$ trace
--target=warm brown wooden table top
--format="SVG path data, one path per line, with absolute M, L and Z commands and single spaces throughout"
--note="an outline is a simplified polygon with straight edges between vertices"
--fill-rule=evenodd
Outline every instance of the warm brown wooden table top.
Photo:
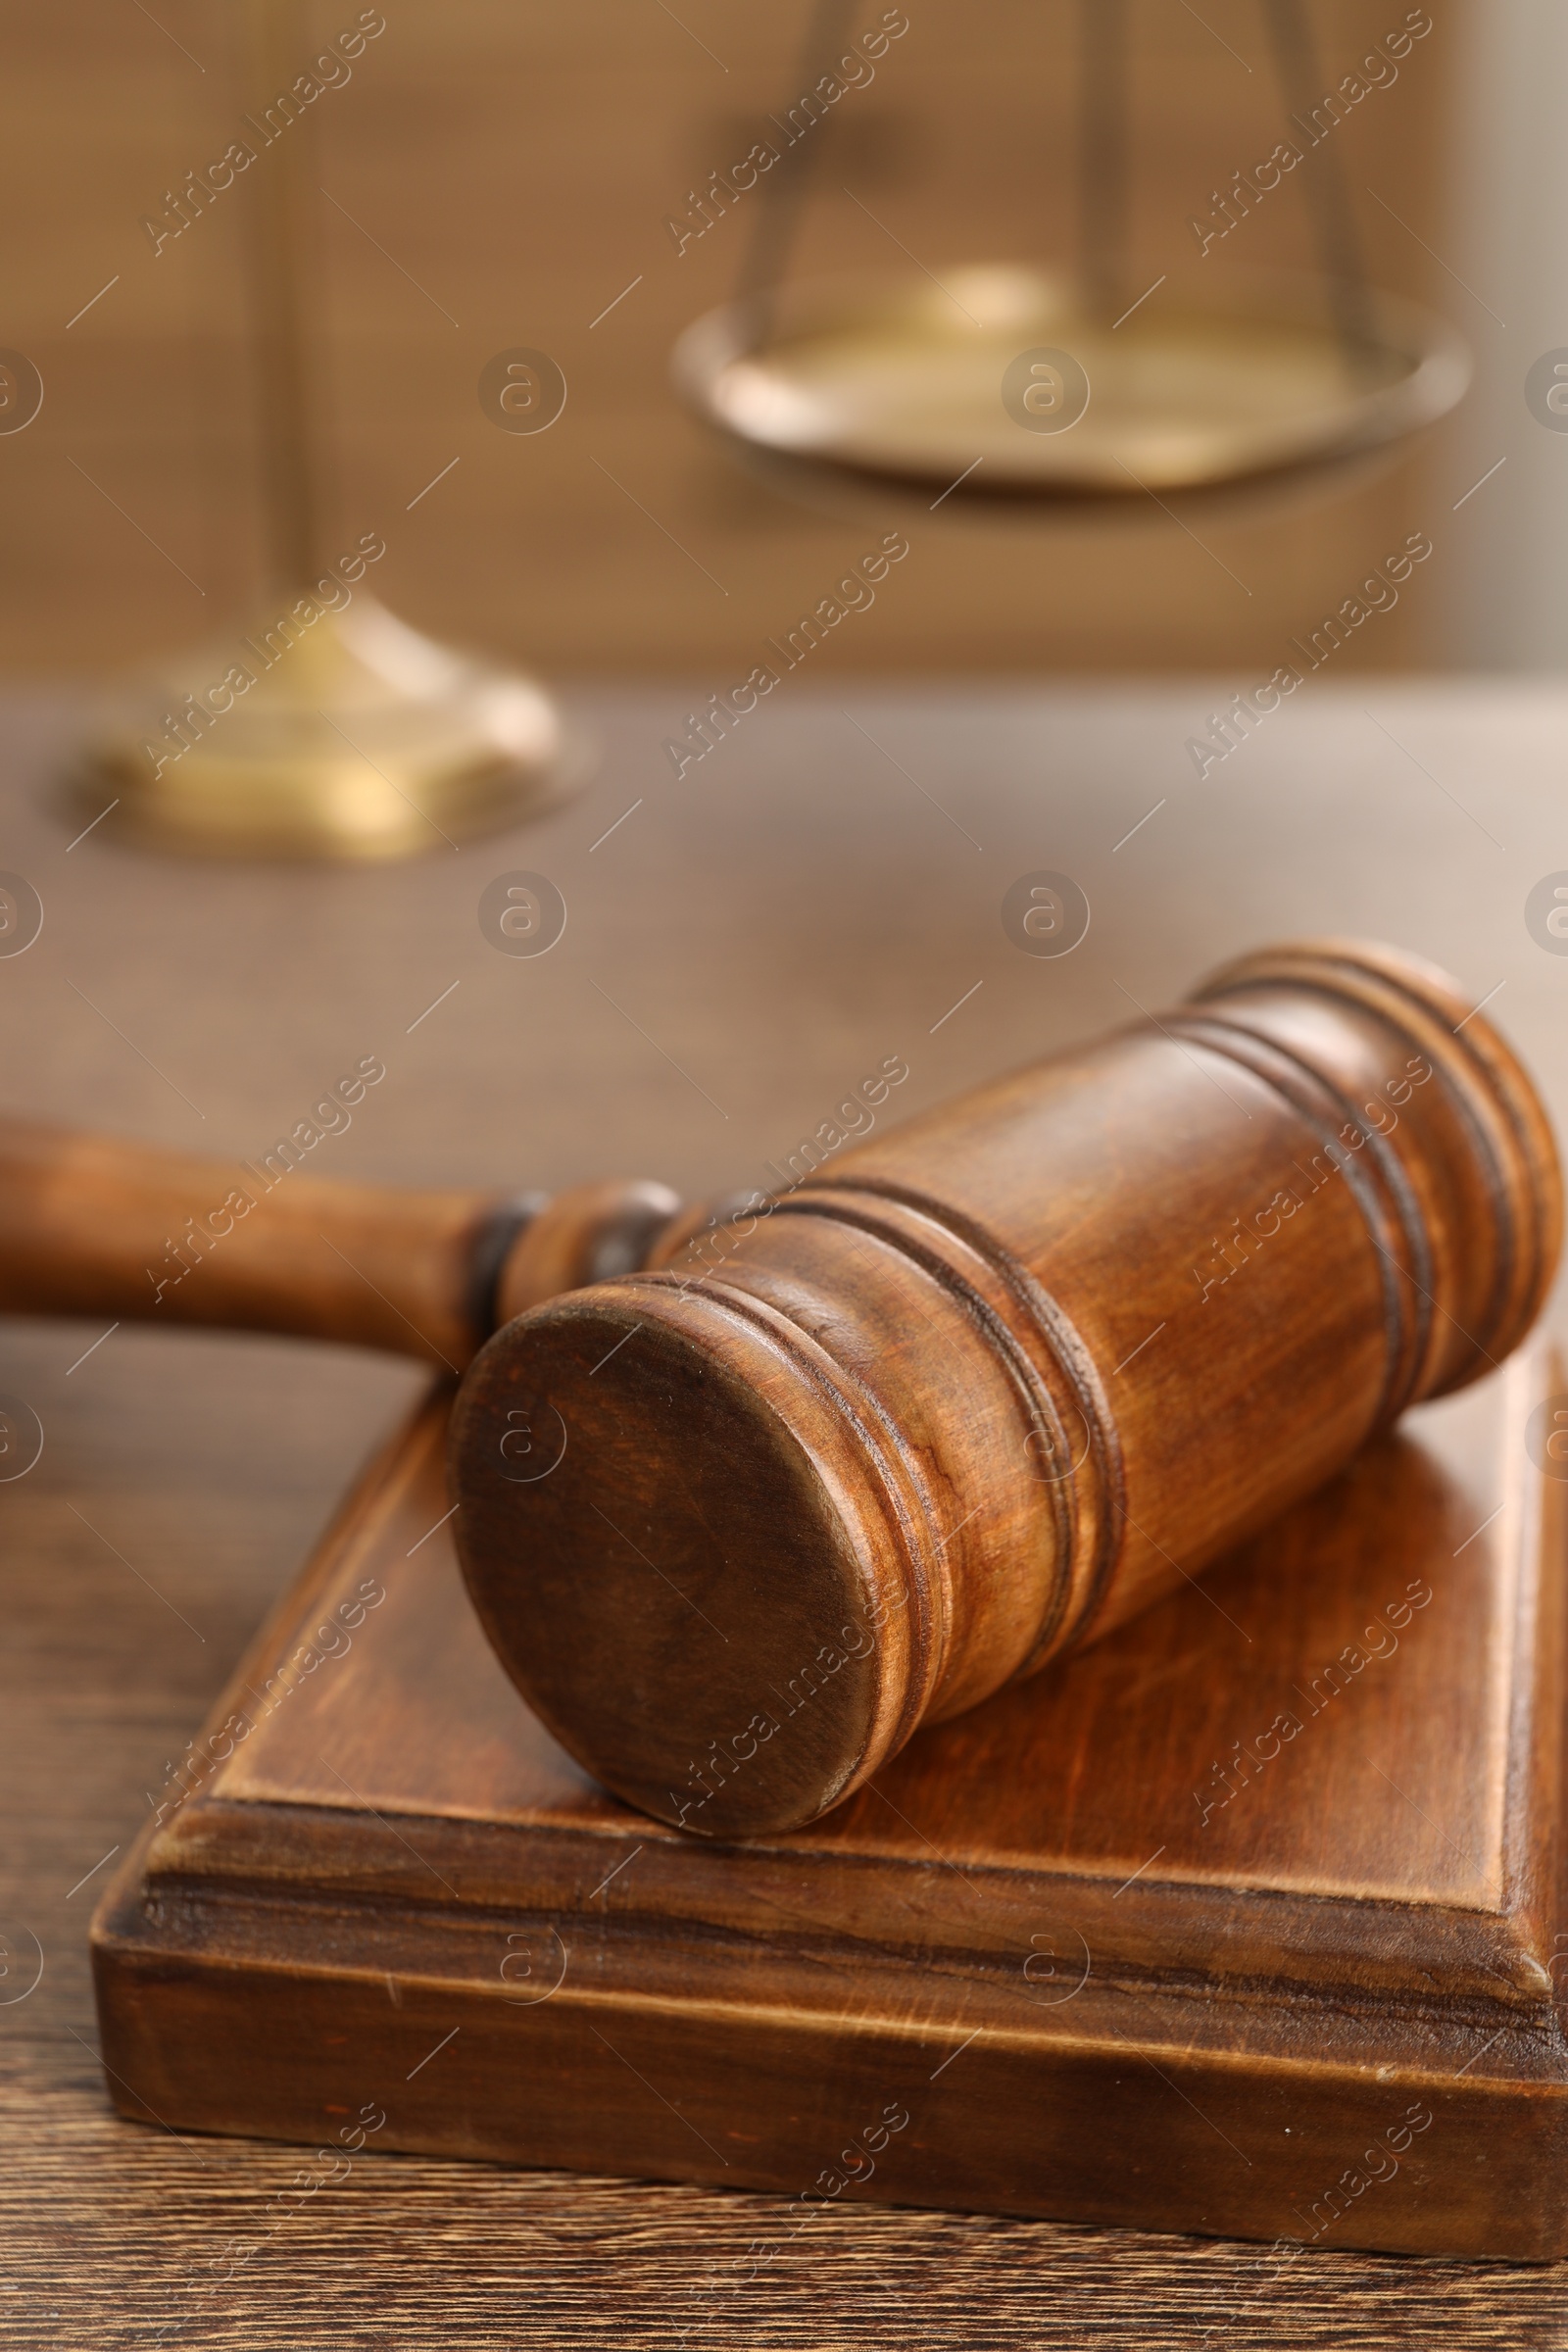
M 605 760 L 589 794 L 534 830 L 379 874 L 175 866 L 86 837 L 42 797 L 75 723 L 63 706 L 14 706 L 0 730 L 1 861 L 42 894 L 45 928 L 24 956 L 0 959 L 3 1108 L 255 1156 L 362 1054 L 382 1056 L 388 1076 L 314 1155 L 318 1168 L 390 1179 L 559 1183 L 615 1168 L 703 1189 L 759 1183 L 884 1054 L 908 1060 L 904 1109 L 1171 996 L 1207 963 L 1272 934 L 1340 930 L 1385 935 L 1455 969 L 1530 1056 L 1562 1121 L 1565 960 L 1535 944 L 1524 915 L 1533 885 L 1568 865 L 1568 695 L 1538 689 L 1305 689 L 1200 783 L 1186 751 L 1220 691 L 783 693 L 677 784 L 661 742 L 724 676 L 675 692 L 589 698 Z M 0 1490 L 6 1835 L 0 1912 L 0 2329 L 21 2347 L 149 2344 L 189 2306 L 192 2268 L 215 2279 L 208 2317 L 174 2340 L 250 2347 L 680 2345 L 682 2305 L 768 2231 L 768 2199 L 391 2158 L 361 2163 L 225 2288 L 221 2257 L 297 2167 L 292 2149 L 173 2137 L 115 2121 L 101 2089 L 84 1936 L 105 1860 L 128 1838 L 246 1638 L 417 1376 L 395 1364 L 280 1343 L 138 1332 L 82 1326 L 10 1325 L 0 1335 L 0 1392 L 26 1400 L 46 1430 L 38 1466 Z M 697 2301 L 692 2352 L 717 2347 L 1431 2346 L 1568 2345 L 1564 2274 L 1316 2252 L 1277 2278 L 1262 2248 L 845 2205 L 733 2296 Z M 999 917 L 1007 884 L 1042 867 L 1074 875 L 1094 907 L 1088 939 L 1063 961 L 1020 954 Z M 546 871 L 567 898 L 567 931 L 544 958 L 497 954 L 475 920 L 483 885 L 516 868 Z

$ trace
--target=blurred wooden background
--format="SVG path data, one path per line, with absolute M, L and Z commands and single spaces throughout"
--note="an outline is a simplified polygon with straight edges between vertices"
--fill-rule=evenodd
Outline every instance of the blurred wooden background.
M 374 589 L 417 624 L 562 671 L 686 672 L 725 684 L 881 534 L 882 520 L 803 508 L 739 472 L 682 413 L 667 383 L 667 349 L 683 323 L 731 293 L 756 194 L 679 256 L 663 222 L 713 169 L 727 171 L 799 89 L 807 0 L 383 0 L 387 26 L 307 118 L 320 186 L 321 422 L 344 542 L 371 528 L 388 542 Z M 254 428 L 244 346 L 243 178 L 156 257 L 140 220 L 241 130 L 235 0 L 5 0 L 0 202 L 11 224 L 0 339 L 37 365 L 47 392 L 36 423 L 0 439 L 0 657 L 12 671 L 89 672 L 228 630 L 260 585 Z M 906 524 L 913 554 L 819 656 L 843 671 L 1212 667 L 1263 675 L 1412 528 L 1439 531 L 1461 489 L 1439 435 L 1371 478 L 1182 526 L 1151 507 L 1111 529 L 936 516 Z M 1051 253 L 1071 238 L 1077 0 L 907 0 L 909 29 L 813 135 L 831 140 L 800 258 L 803 268 L 908 267 L 894 238 L 928 266 Z M 1197 255 L 1188 218 L 1282 136 L 1282 109 L 1256 0 L 1129 0 L 1135 64 L 1134 275 L 1141 286 Z M 1440 196 L 1457 54 L 1457 12 L 1445 8 L 1399 68 L 1334 134 L 1359 203 L 1375 280 L 1463 317 L 1463 298 L 1421 243 L 1444 247 Z M 544 348 L 568 377 L 568 408 L 549 433 L 507 434 L 482 414 L 475 385 L 486 360 L 513 345 Z M 1317 154 L 1201 267 L 1310 266 L 1313 245 L 1301 186 Z M 1371 620 L 1336 659 L 1336 670 L 1420 664 L 1434 624 L 1430 579 L 1419 571 L 1396 610 Z M 1313 0 L 1325 88 L 1404 19 L 1404 0 Z M 357 0 L 316 1 L 314 49 L 358 18 Z M 883 0 L 865 0 L 856 29 L 878 22 Z

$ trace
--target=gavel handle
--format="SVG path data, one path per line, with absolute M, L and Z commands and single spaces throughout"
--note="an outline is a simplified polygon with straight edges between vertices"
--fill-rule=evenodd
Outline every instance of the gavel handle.
M 556 1293 L 649 1263 L 666 1237 L 687 1225 L 676 1196 L 661 1185 L 632 1180 L 575 1187 L 554 1199 L 466 1191 L 405 1190 L 322 1179 L 278 1161 L 231 1163 L 43 1125 L 0 1124 L 0 1311 L 245 1328 L 362 1345 L 462 1369 L 497 1323 Z

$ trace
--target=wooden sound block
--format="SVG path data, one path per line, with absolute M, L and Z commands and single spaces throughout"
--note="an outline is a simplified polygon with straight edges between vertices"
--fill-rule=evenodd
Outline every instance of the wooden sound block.
M 1552 1970 L 1568 1957 L 1562 1796 L 1564 1488 L 1535 1467 L 1528 1417 L 1563 1377 L 1540 1348 L 1461 1396 L 1423 1409 L 1233 1560 L 1088 1651 L 920 1736 L 849 1803 L 808 1828 L 744 1845 L 700 1840 L 630 1811 L 589 1783 L 529 1714 L 484 1642 L 453 1562 L 440 1457 L 447 1397 L 435 1395 L 364 1480 L 191 1751 L 191 1793 L 145 1833 L 93 1929 L 105 2062 L 121 2112 L 178 2129 L 257 2134 L 330 2148 L 383 2113 L 373 2147 L 765 2189 L 793 2202 L 759 2225 L 760 2265 L 838 2195 L 1333 2245 L 1545 2260 L 1568 2251 L 1568 2054 Z M 776 1691 L 779 1710 L 811 1706 L 831 1648 Z

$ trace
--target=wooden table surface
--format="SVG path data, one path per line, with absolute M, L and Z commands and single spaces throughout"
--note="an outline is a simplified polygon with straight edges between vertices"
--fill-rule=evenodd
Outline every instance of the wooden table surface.
M 720 677 L 689 691 L 584 697 L 603 761 L 587 795 L 532 830 L 380 873 L 176 866 L 87 836 L 47 796 L 79 716 L 66 704 L 13 704 L 0 729 L 3 862 L 41 893 L 45 927 L 25 955 L 0 958 L 4 1108 L 256 1157 L 362 1054 L 388 1070 L 315 1165 L 375 1178 L 553 1184 L 618 1169 L 706 1190 L 759 1183 L 884 1054 L 908 1060 L 903 1110 L 1171 997 L 1209 962 L 1272 934 L 1336 930 L 1378 934 L 1434 956 L 1486 996 L 1564 1114 L 1564 959 L 1537 945 L 1524 919 L 1531 887 L 1568 864 L 1568 693 L 1472 688 L 1304 689 L 1200 783 L 1187 750 L 1220 693 L 1202 684 L 1111 693 L 783 691 L 677 783 L 661 744 Z M 0 2332 L 20 2346 L 642 2346 L 916 2347 L 1488 2346 L 1555 2352 L 1568 2342 L 1564 2274 L 1314 2251 L 1281 2272 L 1261 2247 L 843 2204 L 748 2284 L 744 2250 L 769 2230 L 769 2199 L 368 2157 L 222 2286 L 223 2250 L 296 2170 L 292 2149 L 176 2137 L 112 2118 L 98 2068 L 85 1935 L 94 1894 L 251 1631 L 417 1376 L 391 1362 L 254 1340 L 35 1323 L 0 1331 L 0 1393 L 27 1401 L 46 1431 L 37 1467 L 0 1490 L 6 1836 L 0 1894 Z M 1041 867 L 1071 873 L 1094 909 L 1084 944 L 1059 961 L 1019 953 L 999 916 L 1007 884 Z M 498 954 L 475 917 L 484 885 L 516 868 L 546 872 L 566 897 L 567 930 L 544 957 Z

